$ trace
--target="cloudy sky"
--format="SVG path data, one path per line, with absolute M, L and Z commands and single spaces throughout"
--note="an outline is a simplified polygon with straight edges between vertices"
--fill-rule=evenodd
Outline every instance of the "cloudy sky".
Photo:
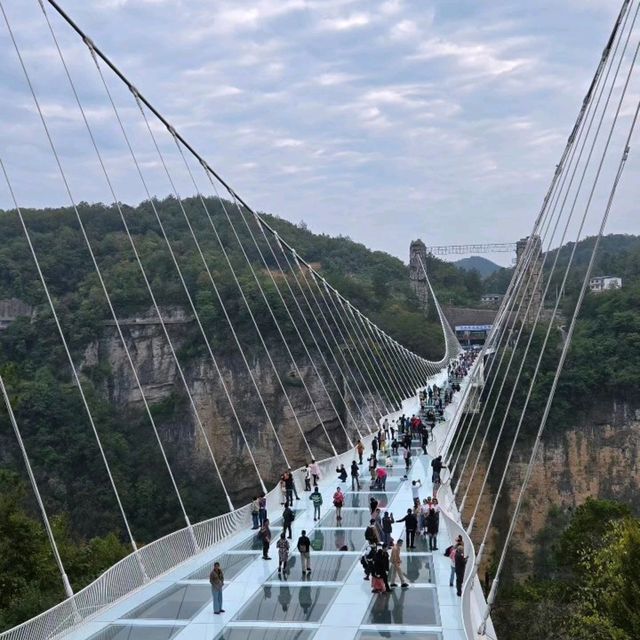
M 530 229 L 621 4 L 619 0 L 496 0 L 489 2 L 437 0 L 58 0 L 95 41 L 253 207 L 296 221 L 304 220 L 313 231 L 343 235 L 406 259 L 410 240 L 420 236 L 428 245 L 516 241 Z M 2 0 L 76 199 L 111 201 L 37 0 Z M 68 203 L 4 21 L 0 20 L 0 151 L 21 205 L 42 206 Z M 120 200 L 134 203 L 145 197 L 87 49 L 55 15 L 50 15 Z M 110 86 L 154 194 L 165 195 L 171 190 L 131 96 L 110 77 Z M 638 174 L 634 169 L 620 194 L 609 231 L 640 233 Z M 160 140 L 182 195 L 194 193 L 167 136 Z M 0 208 L 11 207 L 5 183 L 0 181 Z M 495 260 L 507 263 L 511 256 L 495 255 Z

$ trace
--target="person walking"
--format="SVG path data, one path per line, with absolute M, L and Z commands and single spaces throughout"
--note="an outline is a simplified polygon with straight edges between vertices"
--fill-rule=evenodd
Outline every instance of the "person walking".
M 389 564 L 389 556 L 385 547 L 379 549 L 376 553 L 374 564 L 374 577 L 381 579 L 384 584 L 384 592 L 390 592 L 391 590 L 388 580 Z M 371 591 L 380 592 L 376 588 Z
M 300 554 L 301 559 L 302 577 L 311 573 L 310 560 L 310 554 L 311 544 L 310 540 L 307 536 L 305 530 L 302 531 L 297 543 L 297 548 Z
M 401 553 L 403 541 L 400 538 L 392 548 L 390 556 L 390 568 L 389 577 L 391 581 L 390 587 L 397 587 L 398 585 L 395 581 L 395 577 L 400 579 L 402 588 L 408 588 L 409 585 L 405 576 L 402 570 L 402 564 Z
M 262 542 L 263 552 L 263 559 L 268 560 L 272 559 L 268 555 L 269 548 L 271 540 L 271 533 L 269 525 L 269 520 L 266 518 L 258 533 L 258 536 Z
M 311 491 L 311 474 L 310 469 L 308 464 L 305 464 L 304 473 L 305 492 L 307 491 Z
M 286 534 L 288 531 L 288 538 L 291 539 L 292 537 L 292 532 L 291 525 L 295 518 L 295 515 L 289 504 L 290 503 L 286 503 L 283 512 L 282 516 L 283 520 L 283 534 Z
M 316 459 L 312 459 L 311 465 L 309 467 L 313 482 L 314 487 L 315 485 L 316 487 L 320 478 L 320 471 L 319 466 L 315 460 Z
M 429 544 L 429 551 L 438 550 L 437 543 L 437 538 L 439 527 L 439 517 L 437 512 L 432 508 L 430 508 L 427 514 L 426 519 L 426 527 L 428 536 Z
M 382 541 L 387 547 L 391 547 L 392 526 L 394 522 L 393 514 L 385 511 L 382 520 L 382 532 L 383 536 Z
M 359 465 L 363 465 L 363 455 L 365 448 L 363 444 L 359 438 L 356 444 L 356 451 L 358 455 L 359 461 Z
M 215 562 L 209 577 L 211 588 L 214 614 L 220 614 L 226 612 L 222 607 L 222 592 L 224 585 L 224 575 L 219 562 Z
M 288 469 L 289 479 L 290 477 L 290 483 L 291 489 L 296 500 L 300 500 L 300 498 L 297 492 L 295 481 L 294 473 L 292 469 Z M 290 501 L 290 504 L 292 504 L 292 501 Z
M 357 463 L 354 459 L 351 465 L 351 477 L 352 491 L 356 491 L 356 486 L 358 491 L 360 490 L 359 475 L 359 468 Z
M 415 549 L 415 534 L 417 527 L 417 518 L 411 509 L 407 509 L 407 514 L 401 519 L 397 520 L 398 523 L 403 522 L 405 523 L 406 536 L 407 544 L 407 548 L 411 549 Z
M 432 460 L 431 465 L 433 470 L 432 477 L 432 484 L 440 484 L 441 480 L 440 476 L 442 468 L 445 466 L 442 461 L 442 456 L 438 456 Z
M 378 535 L 378 531 L 376 526 L 376 522 L 374 518 L 372 518 L 369 525 L 365 530 L 364 536 L 366 541 L 373 546 L 377 546 L 380 542 Z
M 258 530 L 260 525 L 259 522 L 259 518 L 260 506 L 259 497 L 255 496 L 251 504 L 252 528 L 252 530 Z
M 375 455 L 371 454 L 369 458 L 368 457 L 369 466 L 368 466 L 370 474 L 371 482 L 372 484 L 375 480 L 376 476 L 377 459 Z
M 456 550 L 457 546 L 463 545 L 462 535 L 458 535 L 454 544 L 448 547 L 445 553 L 445 555 L 449 558 L 451 567 L 450 572 L 449 586 L 452 587 L 454 586 L 454 582 L 456 575 L 456 563 L 455 565 Z
M 374 457 L 377 457 L 378 445 L 378 441 L 377 437 L 374 437 L 372 440 L 372 450 Z
M 403 456 L 405 464 L 405 478 L 408 473 L 410 469 L 411 463 L 411 451 L 410 444 L 407 446 L 405 443 L 403 450 Z
M 419 491 L 422 485 L 420 479 L 414 481 L 413 479 L 411 488 L 412 490 L 412 496 L 414 505 L 420 505 L 419 495 Z
M 344 503 L 344 494 L 338 486 L 336 491 L 333 495 L 333 504 L 336 510 L 336 521 L 342 521 L 341 511 Z
M 259 526 L 262 527 L 267 519 L 267 500 L 265 494 L 261 493 L 258 500 L 259 512 L 258 514 L 259 518 Z
M 314 521 L 320 520 L 320 515 L 321 511 L 320 510 L 323 503 L 323 499 L 318 489 L 317 485 L 316 485 L 313 492 L 310 497 L 314 507 Z
M 286 576 L 288 574 L 288 570 L 287 566 L 290 546 L 284 532 L 282 532 L 279 539 L 276 544 L 278 552 L 278 574 L 280 578 L 283 571 Z
M 462 596 L 462 587 L 466 568 L 467 558 L 464 554 L 464 546 L 461 544 L 456 545 L 454 561 L 455 565 L 456 585 L 456 590 L 458 598 Z

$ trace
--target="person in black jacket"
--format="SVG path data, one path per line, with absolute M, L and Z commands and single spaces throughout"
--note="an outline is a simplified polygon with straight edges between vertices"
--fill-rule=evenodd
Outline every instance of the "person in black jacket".
M 388 552 L 387 552 L 385 546 L 376 552 L 374 564 L 374 576 L 382 579 L 385 586 L 385 592 L 390 592 L 391 590 L 388 581 L 388 574 L 390 565 Z
M 456 586 L 457 596 L 462 596 L 462 585 L 464 580 L 467 558 L 464 554 L 464 548 L 462 544 L 459 544 L 456 548 L 454 559 L 455 564 Z
M 437 550 L 437 537 L 439 529 L 439 514 L 432 508 L 430 508 L 426 516 L 426 526 L 429 542 L 429 547 L 430 551 Z
M 431 464 L 433 471 L 432 477 L 432 481 L 435 485 L 441 483 L 440 473 L 443 467 L 445 466 L 442 461 L 442 456 L 439 456 L 432 460 Z
M 282 516 L 283 520 L 283 533 L 288 533 L 288 538 L 291 539 L 292 537 L 292 532 L 291 525 L 295 518 L 294 511 L 290 508 L 289 503 L 286 503 L 283 512 Z
M 335 469 L 341 482 L 345 482 L 347 479 L 348 475 L 346 470 L 343 464 L 341 464 L 339 468 Z
M 411 549 L 415 549 L 415 533 L 417 529 L 417 525 L 418 523 L 416 515 L 413 513 L 412 509 L 407 509 L 407 515 L 400 519 L 395 522 L 405 522 L 406 536 L 407 544 L 407 548 Z
M 359 473 L 359 466 L 357 462 L 353 459 L 351 467 L 352 491 L 358 490 L 360 490 Z
M 383 542 L 387 547 L 391 547 L 391 542 L 392 526 L 394 522 L 393 514 L 385 511 L 382 520 L 382 526 Z

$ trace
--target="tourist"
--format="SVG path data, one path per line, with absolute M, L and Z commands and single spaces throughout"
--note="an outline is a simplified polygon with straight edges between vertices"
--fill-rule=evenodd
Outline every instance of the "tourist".
M 365 530 L 365 539 L 369 544 L 374 545 L 378 545 L 380 541 L 377 530 L 375 518 L 371 518 L 369 526 Z
M 259 505 L 259 524 L 261 528 L 267 519 L 267 500 L 265 494 L 261 493 L 258 501 Z
M 338 486 L 336 491 L 333 495 L 333 504 L 336 510 L 336 521 L 342 521 L 341 511 L 344 503 L 344 494 Z
M 373 572 L 375 559 L 376 549 L 376 545 L 370 545 L 365 551 L 362 556 L 360 561 L 363 567 L 365 573 L 364 580 L 369 580 Z
M 374 577 L 382 580 L 384 587 L 384 592 L 390 592 L 391 590 L 388 581 L 388 575 L 390 563 L 389 562 L 389 555 L 384 547 L 377 550 L 374 563 L 374 571 L 373 573 Z M 378 586 L 374 584 L 373 587 L 372 592 L 376 592 L 380 593 L 382 589 L 376 588 Z
M 359 464 L 362 465 L 363 463 L 363 455 L 365 448 L 363 444 L 359 438 L 356 444 L 356 451 L 358 455 L 359 460 Z
M 352 491 L 360 490 L 359 475 L 359 468 L 357 462 L 353 460 L 351 465 L 351 469 Z
M 269 520 L 265 519 L 258 533 L 258 538 L 262 541 L 263 553 L 262 558 L 266 560 L 270 560 L 271 559 L 268 555 L 269 548 L 271 540 L 271 533 L 269 525 Z
M 430 508 L 427 514 L 426 519 L 426 527 L 428 536 L 429 544 L 429 551 L 438 550 L 437 543 L 437 537 L 439 529 L 439 514 L 432 508 Z
M 343 463 L 336 469 L 336 473 L 337 471 L 340 482 L 346 482 L 348 475 Z
M 394 522 L 393 514 L 388 512 L 384 512 L 384 516 L 382 518 L 382 542 L 388 547 L 392 546 L 391 545 L 392 526 Z
M 455 564 L 456 588 L 457 596 L 461 598 L 467 559 L 464 554 L 464 547 L 461 543 L 456 546 L 454 560 Z
M 285 536 L 285 532 L 282 532 L 278 541 L 276 544 L 278 551 L 278 575 L 280 576 L 283 571 L 286 577 L 288 573 L 287 566 L 290 546 L 288 541 Z
M 298 540 L 297 544 L 297 548 L 300 554 L 301 559 L 302 575 L 303 577 L 311 573 L 310 562 L 310 554 L 311 544 L 310 540 L 307 536 L 305 530 L 302 530 L 301 535 Z
M 280 476 L 279 486 L 281 498 L 280 499 L 280 503 L 283 507 L 287 502 L 287 493 L 286 486 L 285 473 Z
M 226 612 L 222 607 L 222 594 L 224 583 L 224 575 L 220 566 L 219 562 L 215 562 L 209 577 L 211 588 L 214 614 L 220 614 Z
M 405 443 L 403 449 L 403 456 L 405 463 L 405 478 L 406 478 L 411 466 L 411 449 L 410 444 Z
M 410 587 L 400 565 L 402 564 L 401 553 L 403 541 L 400 538 L 392 548 L 390 559 L 390 571 L 391 587 L 397 587 L 395 580 L 396 575 L 401 581 L 401 587 L 406 588 Z
M 252 530 L 256 530 L 260 527 L 259 520 L 260 504 L 259 497 L 255 496 L 251 504 L 252 528 Z
M 442 468 L 445 466 L 442 461 L 442 456 L 439 456 L 432 460 L 431 465 L 433 470 L 432 477 L 432 482 L 435 484 L 440 484 L 441 480 L 440 476 Z
M 419 505 L 420 503 L 419 495 L 419 491 L 422 485 L 420 479 L 416 480 L 413 480 L 411 488 L 412 490 L 412 496 L 414 505 Z
M 407 548 L 411 549 L 415 549 L 415 534 L 417 527 L 417 518 L 411 509 L 407 509 L 407 514 L 403 518 L 395 521 L 399 523 L 404 521 L 405 525 L 407 545 Z
M 368 459 L 369 464 L 368 466 L 370 474 L 372 484 L 375 480 L 375 472 L 377 465 L 377 459 L 375 455 L 376 454 L 371 454 Z
M 311 493 L 310 499 L 313 503 L 314 509 L 314 521 L 320 520 L 320 513 L 321 513 L 320 509 L 322 504 L 323 504 L 323 500 L 322 496 L 319 491 L 317 485 L 316 485 L 312 494 Z
M 445 554 L 450 560 L 451 569 L 450 572 L 449 586 L 452 587 L 454 586 L 454 581 L 456 574 L 456 566 L 455 562 L 456 550 L 457 546 L 463 546 L 462 536 L 458 535 L 454 544 L 447 548 Z
M 285 505 L 282 516 L 283 520 L 283 534 L 286 534 L 288 531 L 288 538 L 291 539 L 292 537 L 292 532 L 291 525 L 295 518 L 295 515 L 288 502 Z
M 380 466 L 376 468 L 376 488 L 384 492 L 386 489 L 387 472 L 385 467 Z
M 313 459 L 309 468 L 310 468 L 311 475 L 313 480 L 313 485 L 316 487 L 320 478 L 320 471 L 319 466 L 315 460 L 316 459 Z
M 308 464 L 305 464 L 304 471 L 304 475 L 305 491 L 311 491 L 311 472 Z

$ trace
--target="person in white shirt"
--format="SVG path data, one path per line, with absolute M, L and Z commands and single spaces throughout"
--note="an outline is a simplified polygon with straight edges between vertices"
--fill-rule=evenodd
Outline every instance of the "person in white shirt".
M 411 490 L 412 488 L 412 496 L 415 506 L 419 505 L 419 491 L 422 485 L 421 480 L 417 479 L 419 480 L 413 480 Z

